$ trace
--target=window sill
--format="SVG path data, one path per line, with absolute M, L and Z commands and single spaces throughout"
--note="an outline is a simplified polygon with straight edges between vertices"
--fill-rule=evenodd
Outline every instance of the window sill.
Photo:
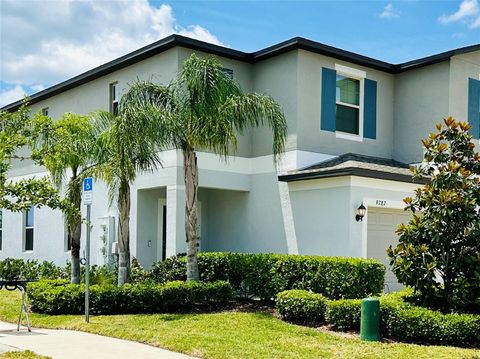
M 362 142 L 363 142 L 363 137 L 359 136 L 361 135 L 357 135 L 341 132 L 335 132 L 336 138 L 339 138 L 353 141 Z

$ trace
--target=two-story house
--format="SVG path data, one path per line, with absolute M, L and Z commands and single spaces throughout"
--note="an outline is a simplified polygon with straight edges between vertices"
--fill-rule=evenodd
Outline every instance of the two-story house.
M 31 96 L 30 101 L 33 112 L 42 111 L 56 119 L 67 111 L 86 114 L 99 109 L 114 111 L 121 96 L 137 78 L 167 84 L 191 53 L 216 55 L 245 91 L 266 93 L 274 97 L 283 107 L 289 127 L 286 151 L 278 168 L 274 167 L 271 149 L 271 136 L 267 129 L 253 130 L 241 137 L 237 154 L 225 162 L 211 153 L 199 152 L 200 251 L 271 252 L 378 258 L 386 263 L 385 248 L 396 240 L 394 231 L 398 223 L 409 220 L 402 201 L 419 186 L 412 179 L 407 165 L 422 161 L 421 139 L 427 136 L 437 122 L 450 115 L 471 122 L 475 142 L 480 136 L 480 44 L 396 65 L 377 60 L 301 38 L 295 38 L 253 53 L 247 53 L 173 35 Z M 145 266 L 185 250 L 184 217 L 184 188 L 181 157 L 176 150 L 161 152 L 163 166 L 154 173 L 141 174 L 132 189 L 131 236 L 132 254 Z M 69 246 L 66 239 L 64 221 L 60 212 L 44 208 L 33 208 L 25 213 L 2 212 L 0 258 L 11 257 L 46 259 L 62 264 L 69 259 Z M 92 210 L 93 225 L 92 260 L 96 264 L 111 263 L 115 258 L 116 209 L 109 208 L 105 184 L 95 183 Z M 45 174 L 45 170 L 24 162 L 16 165 L 10 174 L 13 179 Z M 358 220 L 357 211 L 362 203 L 367 210 L 362 220 Z M 16 101 L 2 109 L 15 110 L 21 103 Z M 387 281 L 393 282 L 391 275 L 387 275 Z

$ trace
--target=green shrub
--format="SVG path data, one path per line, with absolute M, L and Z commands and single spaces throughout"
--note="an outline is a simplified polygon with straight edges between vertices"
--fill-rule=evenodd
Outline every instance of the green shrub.
M 119 287 L 112 285 L 91 285 L 90 290 L 90 306 L 92 314 L 158 313 L 165 312 L 175 312 L 189 310 L 194 308 L 225 304 L 233 298 L 232 289 L 229 283 L 220 281 L 207 283 L 197 282 L 181 282 L 168 282 L 162 285 L 151 283 L 129 284 Z M 84 286 L 71 284 L 66 281 L 42 281 L 29 284 L 29 295 L 32 311 L 49 314 L 80 314 L 84 312 Z
M 320 294 L 310 292 L 303 290 L 287 290 L 277 294 L 276 301 L 276 308 L 283 319 L 288 321 L 311 325 L 323 324 L 325 319 L 326 298 Z
M 69 272 L 61 267 L 57 266 L 52 262 L 44 261 L 40 263 L 36 260 L 26 260 L 19 259 L 7 258 L 0 261 L 0 278 L 7 280 L 15 280 L 24 279 L 28 280 L 49 279 L 64 279 L 69 278 Z
M 480 315 L 466 314 L 446 314 L 426 308 L 413 305 L 400 300 L 392 300 L 386 296 L 381 301 L 380 312 L 382 335 L 403 341 L 426 344 L 445 345 L 449 345 L 465 347 L 480 347 Z
M 341 331 L 360 330 L 361 304 L 361 299 L 345 299 L 343 300 L 336 300 L 327 302 L 326 313 L 326 319 L 327 323 L 332 325 L 336 329 Z
M 133 283 L 139 283 L 146 282 L 148 278 L 148 271 L 147 271 L 143 268 L 135 257 L 132 260 L 130 270 L 130 282 Z
M 330 257 L 291 255 L 271 254 L 215 253 L 203 252 L 198 255 L 199 268 L 201 281 L 208 281 L 226 280 L 231 284 L 237 294 L 269 300 L 282 291 L 292 289 L 302 289 L 322 294 L 330 299 L 349 298 L 360 298 L 379 293 L 383 290 L 385 267 L 379 262 L 375 260 L 356 258 Z M 159 283 L 174 280 L 185 280 L 186 262 L 184 256 L 176 256 L 155 264 L 150 272 L 148 280 Z
M 471 132 L 471 126 L 466 122 L 459 122 L 449 117 L 436 126 L 437 131 L 421 142 L 425 148 L 423 161 L 420 165 L 412 167 L 414 178 L 429 178 L 428 183 L 416 191 L 414 196 L 405 198 L 406 209 L 413 213 L 409 222 L 398 226 L 398 245 L 393 249 L 391 245 L 387 251 L 393 271 L 400 282 L 414 288 L 423 305 L 446 312 L 463 312 L 480 313 L 480 218 L 479 214 L 480 200 L 480 153 Z
M 385 295 L 380 298 L 380 321 L 381 335 L 401 341 L 425 344 L 446 345 L 451 345 L 465 347 L 480 347 L 480 315 L 466 314 L 443 314 L 437 311 L 413 305 L 405 301 L 409 294 L 405 292 Z M 326 322 L 339 331 L 360 330 L 361 308 L 361 300 L 339 300 L 327 302 L 326 317 Z

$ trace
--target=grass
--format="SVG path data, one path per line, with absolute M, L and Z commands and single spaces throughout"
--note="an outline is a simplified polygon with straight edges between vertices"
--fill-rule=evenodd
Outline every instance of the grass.
M 449 347 L 431 346 L 423 346 L 399 343 L 370 343 L 321 332 L 315 329 L 288 324 L 267 313 L 255 312 L 223 311 L 223 312 L 203 314 L 170 314 L 97 316 L 91 317 L 91 324 L 86 324 L 83 317 L 69 315 L 53 316 L 31 313 L 32 325 L 37 327 L 71 329 L 141 342 L 203 358 L 324 358 L 480 358 L 480 351 Z M 0 319 L 12 322 L 16 320 L 20 302 L 18 293 L 1 291 L 0 296 Z
M 38 355 L 32 352 L 27 350 L 28 351 L 17 351 L 2 353 L 0 355 L 0 359 L 49 359 L 49 357 L 43 356 Z

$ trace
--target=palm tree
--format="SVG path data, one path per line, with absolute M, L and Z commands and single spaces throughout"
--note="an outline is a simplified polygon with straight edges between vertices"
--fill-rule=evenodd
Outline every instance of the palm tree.
M 271 127 L 273 134 L 273 147 L 274 159 L 283 152 L 287 133 L 286 121 L 281 107 L 272 97 L 255 93 L 244 93 L 236 81 L 225 74 L 220 62 L 214 57 L 208 56 L 200 58 L 194 54 L 184 62 L 182 69 L 173 81 L 166 87 L 146 82 L 138 82 L 132 86 L 131 107 L 133 117 L 148 118 L 157 124 L 157 142 L 160 148 L 176 148 L 182 151 L 184 160 L 185 202 L 185 224 L 187 244 L 187 280 L 199 280 L 197 257 L 198 226 L 197 217 L 198 170 L 196 151 L 205 150 L 218 154 L 226 160 L 229 155 L 237 153 L 237 135 L 243 133 L 247 128 L 265 126 Z
M 67 228 L 68 241 L 71 245 L 71 283 L 80 284 L 80 260 L 81 216 L 79 215 L 81 204 L 81 181 L 82 175 L 89 165 L 92 159 L 92 150 L 94 142 L 92 127 L 89 117 L 71 113 L 65 113 L 56 123 L 49 117 L 41 115 L 35 116 L 32 121 L 32 139 L 31 146 L 33 159 L 48 169 L 57 189 L 61 190 L 66 178 L 70 175 L 64 189 L 66 199 L 72 203 L 77 211 L 76 215 L 64 211 Z
M 156 147 L 157 130 L 156 119 L 151 120 L 141 116 L 133 116 L 130 104 L 134 89 L 123 96 L 121 100 L 118 115 L 103 111 L 99 111 L 93 114 L 94 127 L 98 133 L 98 143 L 96 147 L 97 151 L 95 155 L 97 164 L 90 172 L 98 179 L 105 181 L 109 189 L 109 196 L 110 204 L 116 201 L 118 212 L 118 248 L 119 252 L 118 285 L 122 285 L 129 281 L 130 261 L 130 237 L 129 233 L 130 215 L 130 188 L 138 173 L 155 169 L 160 163 Z

